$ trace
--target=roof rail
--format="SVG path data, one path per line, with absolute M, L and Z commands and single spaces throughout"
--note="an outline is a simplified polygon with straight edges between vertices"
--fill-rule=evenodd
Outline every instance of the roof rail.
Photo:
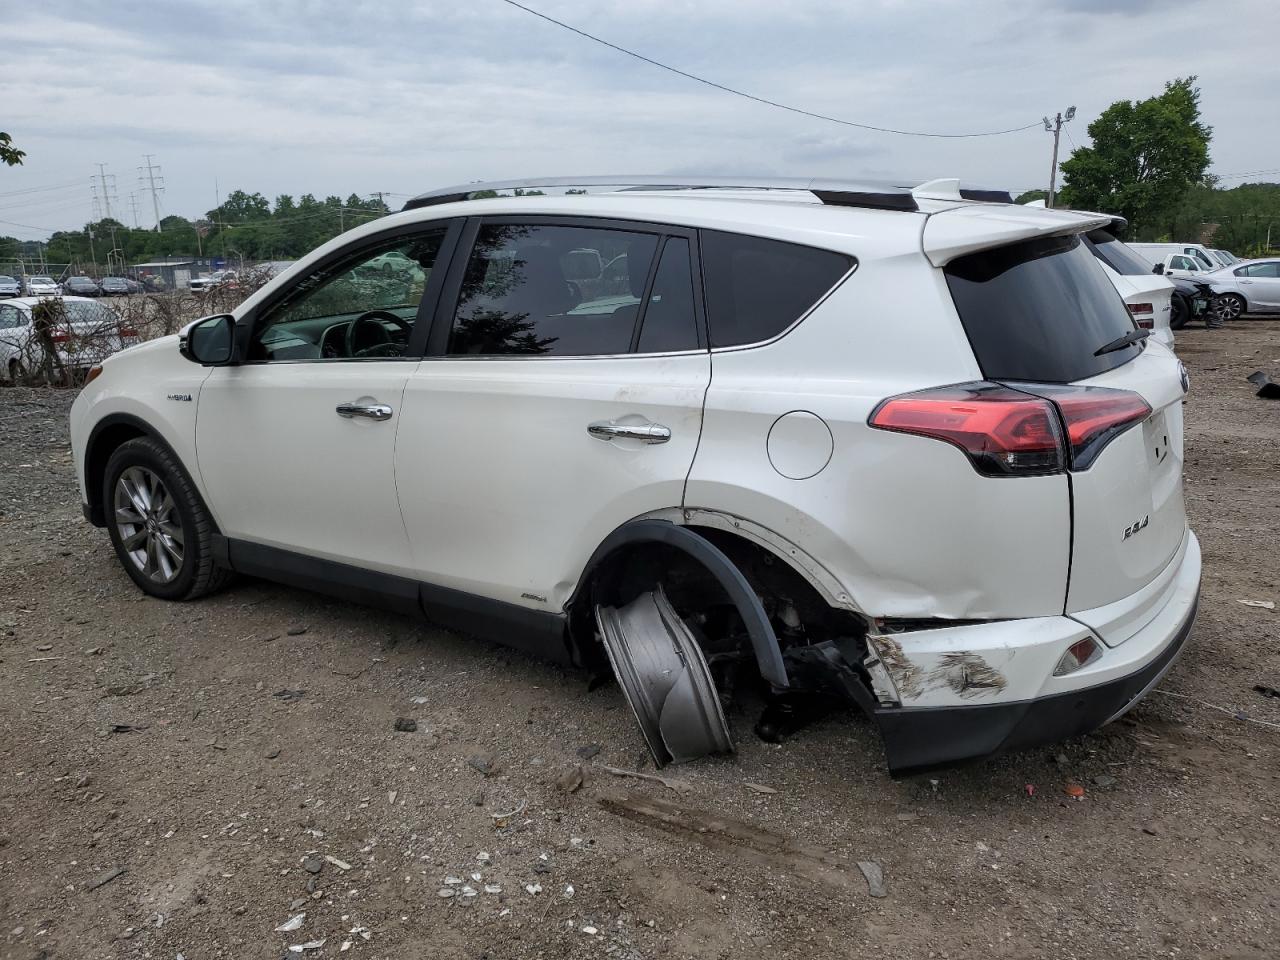
M 662 190 L 748 189 L 810 192 L 825 204 L 905 211 L 919 210 L 916 197 L 939 198 L 937 187 L 949 187 L 946 198 L 980 200 L 991 202 L 1012 202 L 1008 192 L 961 187 L 958 181 L 853 181 L 819 178 L 697 177 L 638 175 L 606 176 L 554 177 L 498 181 L 481 181 L 428 191 L 408 201 L 402 209 L 409 210 L 470 199 L 478 192 L 523 189 L 560 188 L 614 187 L 624 191 Z M 922 186 L 923 192 L 912 193 Z

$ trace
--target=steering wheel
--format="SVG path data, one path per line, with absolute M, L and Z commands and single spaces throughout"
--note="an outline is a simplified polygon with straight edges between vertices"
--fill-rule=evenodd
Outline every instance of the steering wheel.
M 397 356 L 390 349 L 393 345 L 391 339 L 381 321 L 389 321 L 405 332 L 406 341 L 411 334 L 412 328 L 408 321 L 387 310 L 375 309 L 364 313 L 352 320 L 345 333 L 346 357 Z M 365 328 L 377 331 L 376 341 L 361 344 L 360 331 Z

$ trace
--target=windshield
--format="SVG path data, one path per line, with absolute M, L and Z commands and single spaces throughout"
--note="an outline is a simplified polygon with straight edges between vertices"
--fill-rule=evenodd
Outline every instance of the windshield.
M 13 277 L 5 275 L 0 275 L 0 283 L 12 283 L 16 282 Z
M 1152 273 L 1152 265 L 1145 259 L 1105 230 L 1099 229 L 1087 234 L 1086 241 L 1095 255 L 1117 273 L 1123 275 L 1146 275 Z
M 1090 378 L 1128 362 L 1142 350 L 1140 342 L 1097 356 L 1097 349 L 1136 329 L 1124 303 L 1079 236 L 1042 238 L 984 251 L 959 258 L 945 267 L 946 279 L 961 320 L 984 376 L 990 379 L 1065 383 Z
M 52 278 L 45 276 L 31 276 L 29 282 L 34 283 L 39 283 L 52 284 L 53 282 Z

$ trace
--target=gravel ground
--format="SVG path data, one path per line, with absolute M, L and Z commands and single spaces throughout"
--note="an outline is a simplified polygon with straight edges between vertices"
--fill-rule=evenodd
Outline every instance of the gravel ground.
M 675 957 L 1276 957 L 1280 919 L 1280 702 L 1252 691 L 1256 683 L 1280 688 L 1277 613 L 1238 601 L 1278 599 L 1279 403 L 1257 399 L 1243 377 L 1259 368 L 1280 381 L 1280 322 L 1252 320 L 1178 335 L 1194 388 L 1188 407 L 1187 502 L 1205 557 L 1204 596 L 1193 644 L 1157 693 L 1129 717 L 1094 736 L 916 780 L 890 781 L 875 731 L 854 717 L 827 720 L 778 748 L 754 739 L 749 714 L 732 717 L 741 750 L 736 756 L 662 771 L 674 786 L 611 774 L 604 766 L 653 773 L 619 690 L 418 622 L 251 580 L 195 604 L 167 604 L 142 597 L 117 565 L 105 534 L 82 522 L 71 471 L 64 392 L 0 389 L 0 958 L 268 958 L 349 956 L 373 958 Z M 881 867 L 887 895 L 873 898 L 858 861 Z M 1065 796 L 1067 783 L 1084 785 L 1083 801 Z M 397 717 L 416 721 L 416 732 L 396 732 Z

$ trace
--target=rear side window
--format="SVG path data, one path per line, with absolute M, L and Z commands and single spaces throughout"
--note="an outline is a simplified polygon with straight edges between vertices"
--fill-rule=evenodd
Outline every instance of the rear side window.
M 1275 278 L 1280 277 L 1280 263 L 1272 262 L 1252 264 L 1247 267 L 1247 275 L 1252 278 Z
M 800 318 L 854 266 L 853 258 L 839 253 L 775 240 L 704 230 L 701 235 L 701 254 L 711 347 L 723 347 L 755 343 L 774 338 Z
M 1153 273 L 1153 266 L 1125 244 L 1106 231 L 1099 229 L 1087 233 L 1087 241 L 1096 256 L 1117 273 L 1121 275 L 1145 275 Z
M 468 262 L 454 319 L 448 351 L 451 355 L 522 355 L 581 356 L 627 354 L 631 349 L 643 296 L 660 237 L 653 234 L 601 228 L 553 225 L 492 223 L 481 226 Z
M 961 257 L 944 268 L 948 285 L 977 361 L 988 379 L 1065 383 L 1093 377 L 1128 362 L 1142 350 L 1140 343 L 1095 356 L 1097 350 L 1136 328 L 1122 300 L 1078 236 L 1037 239 Z
M 670 237 L 665 243 L 643 318 L 638 347 L 639 353 L 671 352 L 691 350 L 698 347 L 697 325 L 690 259 L 689 241 L 681 237 Z

